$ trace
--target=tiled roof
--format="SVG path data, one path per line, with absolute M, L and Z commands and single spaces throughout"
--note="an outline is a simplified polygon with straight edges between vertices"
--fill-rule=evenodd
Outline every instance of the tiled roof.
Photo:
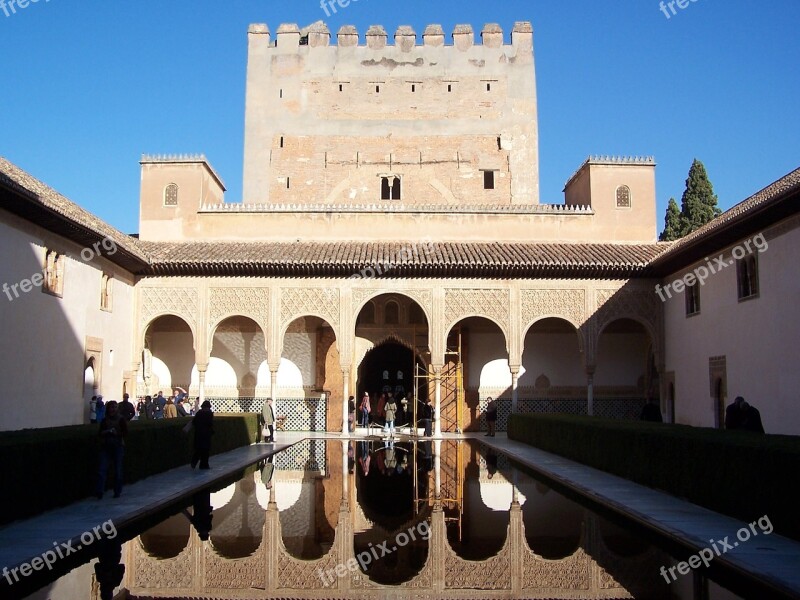
M 323 276 L 336 277 L 357 275 L 362 269 L 379 268 L 389 277 L 467 277 L 490 278 L 521 277 L 626 277 L 646 275 L 649 261 L 668 248 L 669 244 L 606 244 L 463 242 L 295 242 L 195 242 L 181 243 L 141 242 L 143 249 L 151 256 L 152 262 L 148 275 L 200 275 Z
M 148 262 L 148 256 L 139 248 L 138 240 L 120 232 L 4 158 L 0 157 L 0 208 L 21 216 L 41 226 L 56 232 L 80 244 L 88 247 L 94 242 L 107 238 L 113 241 L 119 251 L 107 258 L 134 272 L 144 267 Z
M 705 225 L 677 241 L 666 251 L 653 260 L 652 265 L 658 274 L 668 274 L 679 268 L 701 259 L 710 252 L 717 252 L 751 234 L 756 233 L 790 215 L 800 210 L 800 167 L 722 214 Z

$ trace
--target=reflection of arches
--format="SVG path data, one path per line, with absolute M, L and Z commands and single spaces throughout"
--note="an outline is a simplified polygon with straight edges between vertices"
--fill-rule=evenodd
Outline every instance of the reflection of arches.
M 189 542 L 191 523 L 183 514 L 179 513 L 165 520 L 147 531 L 140 536 L 140 542 L 146 554 L 159 559 L 168 559 L 177 557 Z
M 573 555 L 580 547 L 583 534 L 584 509 L 578 504 L 560 494 L 550 493 L 550 489 L 529 477 L 521 476 L 519 486 L 527 500 L 522 507 L 525 535 L 529 548 L 538 555 L 549 560 L 563 559 Z
M 245 478 L 210 497 L 213 508 L 213 527 L 210 534 L 210 540 L 219 556 L 230 559 L 239 559 L 249 557 L 256 553 L 262 542 L 265 520 L 266 516 L 257 499 L 255 482 L 249 478 Z M 214 503 L 223 503 L 218 506 Z

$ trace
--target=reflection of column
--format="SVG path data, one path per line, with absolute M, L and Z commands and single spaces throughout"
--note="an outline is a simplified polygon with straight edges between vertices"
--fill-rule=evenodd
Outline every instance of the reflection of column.
M 434 430 L 434 434 L 437 438 L 441 436 L 441 421 L 442 417 L 441 412 L 441 385 L 442 365 L 432 365 L 432 368 L 434 376 L 434 397 L 435 401 L 434 408 L 434 417 L 435 421 Z
M 594 374 L 595 370 L 594 365 L 586 368 L 587 378 L 587 413 L 590 417 L 594 415 Z
M 435 499 L 438 501 L 441 497 L 441 448 L 442 440 L 434 440 L 434 460 L 435 482 Z
M 349 436 L 349 396 L 350 372 L 349 368 L 343 368 L 342 372 L 343 376 L 343 385 L 342 424 L 342 435 Z
M 520 367 L 516 365 L 510 367 L 512 380 L 512 403 L 511 410 L 512 414 L 518 413 L 518 382 Z
M 341 446 L 342 448 L 342 502 L 347 505 L 349 501 L 349 467 L 348 456 L 349 444 L 354 442 L 342 442 Z

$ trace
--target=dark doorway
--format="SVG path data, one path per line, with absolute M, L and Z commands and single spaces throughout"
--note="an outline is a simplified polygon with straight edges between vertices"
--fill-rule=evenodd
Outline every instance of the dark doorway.
M 396 399 L 408 398 L 410 408 L 414 393 L 414 353 L 407 347 L 395 342 L 387 342 L 376 347 L 367 353 L 359 367 L 357 391 L 359 399 L 366 390 L 375 403 L 383 392 L 391 391 Z M 428 397 L 428 388 L 424 379 L 417 382 L 418 394 L 419 399 L 424 402 Z M 418 360 L 418 364 L 422 373 L 422 362 Z M 398 425 L 405 423 L 405 418 Z

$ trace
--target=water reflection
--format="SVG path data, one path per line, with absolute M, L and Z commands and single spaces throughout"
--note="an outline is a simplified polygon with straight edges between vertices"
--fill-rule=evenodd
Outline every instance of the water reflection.
M 312 597 L 327 593 L 383 598 L 389 587 L 409 598 L 417 595 L 467 597 L 482 589 L 506 597 L 598 598 L 603 597 L 666 598 L 693 597 L 692 585 L 668 586 L 659 577 L 659 567 L 672 561 L 668 555 L 560 494 L 498 454 L 477 443 L 454 441 L 381 440 L 376 438 L 342 443 L 336 440 L 309 440 L 260 464 L 239 481 L 215 493 L 195 496 L 190 511 L 165 520 L 128 546 L 126 583 L 132 598 L 153 596 L 188 597 L 208 595 L 224 588 L 237 597 Z M 175 556 L 183 567 L 175 573 Z

